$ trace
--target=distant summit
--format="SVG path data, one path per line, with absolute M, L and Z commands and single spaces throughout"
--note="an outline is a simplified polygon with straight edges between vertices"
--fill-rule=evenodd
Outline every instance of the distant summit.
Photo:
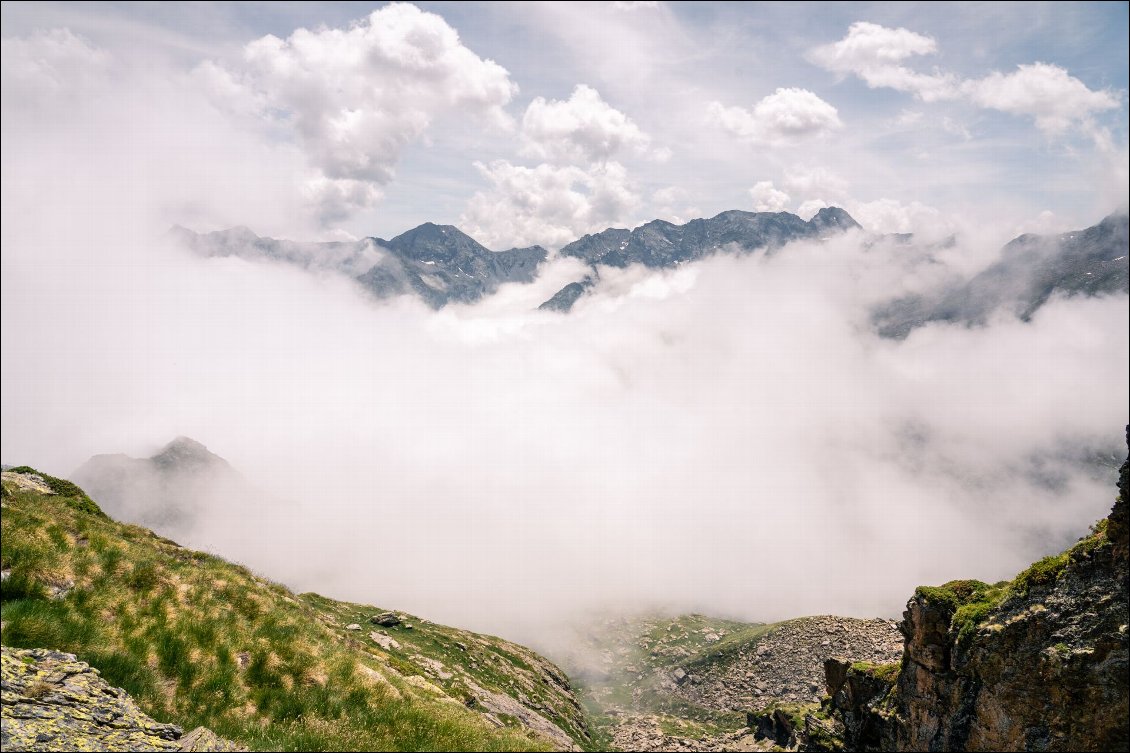
M 223 468 L 231 471 L 230 465 L 224 459 L 208 450 L 206 446 L 188 437 L 180 436 L 169 443 L 156 454 L 149 459 L 150 463 L 166 472 L 174 472 L 191 471 L 206 468 Z
M 211 452 L 202 444 L 188 437 L 179 436 L 149 458 L 135 458 L 122 454 L 103 454 L 92 457 L 71 475 L 71 479 L 87 490 L 112 517 L 158 530 L 166 535 L 184 533 L 207 505 L 217 502 L 228 504 L 235 500 L 251 500 L 255 493 L 241 475 L 223 458 Z

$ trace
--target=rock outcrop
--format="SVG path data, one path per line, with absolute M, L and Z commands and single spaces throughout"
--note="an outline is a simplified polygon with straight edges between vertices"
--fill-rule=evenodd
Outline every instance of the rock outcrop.
M 158 722 L 143 713 L 125 691 L 112 687 L 103 680 L 97 671 L 71 654 L 42 649 L 15 649 L 3 647 L 0 656 L 2 663 L 2 704 L 0 708 L 0 746 L 5 751 L 93 750 L 114 751 L 238 751 L 243 749 L 202 727 L 185 734 L 179 726 Z
M 958 581 L 936 588 L 919 588 L 908 603 L 901 626 L 906 646 L 898 673 L 833 661 L 825 666 L 831 714 L 842 727 L 843 743 L 850 750 L 930 751 L 939 750 L 1125 750 L 1130 748 L 1130 712 L 1128 675 L 1127 502 L 1130 497 L 1130 457 L 1121 469 L 1118 498 L 1110 515 L 1069 551 L 1039 561 L 1010 582 L 992 586 L 976 581 Z
M 695 681 L 683 684 L 677 690 L 680 696 L 707 707 L 728 710 L 760 709 L 772 704 L 818 702 L 824 691 L 824 659 L 831 655 L 846 657 L 852 661 L 880 663 L 897 661 L 902 649 L 901 637 L 894 622 L 886 619 L 860 619 L 829 616 L 814 616 L 787 621 L 776 626 L 757 641 L 741 648 L 730 661 L 703 662 L 690 666 Z

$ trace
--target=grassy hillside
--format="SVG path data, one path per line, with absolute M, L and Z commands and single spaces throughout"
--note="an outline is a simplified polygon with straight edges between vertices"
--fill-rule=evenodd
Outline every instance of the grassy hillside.
M 189 728 L 202 725 L 256 750 L 545 750 L 575 746 L 591 748 L 585 717 L 561 671 L 532 651 L 500 639 L 445 627 L 397 612 L 400 624 L 381 627 L 369 621 L 386 610 L 334 601 L 314 594 L 297 595 L 235 564 L 186 549 L 143 528 L 110 521 L 78 487 L 27 484 L 31 468 L 21 475 L 3 474 L 2 557 L 2 643 L 7 646 L 49 648 L 73 653 L 100 670 L 108 681 L 129 691 L 148 715 Z

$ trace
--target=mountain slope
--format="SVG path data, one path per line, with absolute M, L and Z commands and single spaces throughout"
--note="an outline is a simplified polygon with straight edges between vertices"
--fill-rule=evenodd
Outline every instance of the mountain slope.
M 1002 308 L 1024 320 L 1028 319 L 1054 295 L 1071 296 L 1092 296 L 1130 292 L 1130 241 L 1128 237 L 1128 215 L 1107 216 L 1095 226 L 1054 236 L 1021 235 L 1001 249 L 1000 259 L 970 279 L 928 295 L 909 296 L 885 304 L 874 312 L 873 318 L 879 332 L 885 337 L 902 338 L 914 329 L 932 321 L 959 322 L 974 325 L 983 324 L 992 313 Z
M 115 522 L 88 508 L 88 500 L 44 490 L 31 469 L 3 473 L 2 627 L 0 635 L 5 646 L 65 651 L 99 669 L 108 681 L 129 691 L 147 715 L 187 728 L 205 726 L 238 743 L 263 750 L 514 750 L 591 747 L 586 719 L 564 673 L 534 652 L 501 639 L 437 625 L 416 617 L 309 594 L 297 595 L 239 566 L 182 547 L 143 528 Z

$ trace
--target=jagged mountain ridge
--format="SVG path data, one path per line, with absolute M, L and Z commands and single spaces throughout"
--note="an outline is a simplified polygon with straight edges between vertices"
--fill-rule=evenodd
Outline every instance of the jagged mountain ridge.
M 862 227 L 844 210 L 834 207 L 823 208 L 808 222 L 791 213 L 752 212 L 730 210 L 707 219 L 694 219 L 680 226 L 657 219 L 633 229 L 611 228 L 595 234 L 587 235 L 561 248 L 560 255 L 581 259 L 590 265 L 593 272 L 581 281 L 569 283 L 538 308 L 566 313 L 599 278 L 598 265 L 621 268 L 638 263 L 650 268 L 668 268 L 705 258 L 713 254 L 733 250 L 746 253 L 761 250 L 772 252 L 792 241 L 826 237 Z
M 1073 296 L 1092 296 L 1130 291 L 1130 259 L 1128 255 L 1128 214 L 1112 214 L 1093 227 L 1052 236 L 1024 234 L 1004 245 L 998 260 L 973 277 L 930 294 L 902 297 L 879 307 L 872 316 L 879 332 L 884 337 L 903 338 L 914 329 L 934 321 L 982 325 L 993 312 L 1003 307 L 1026 321 L 1054 295 Z
M 331 271 L 352 276 L 379 298 L 411 293 L 438 309 L 452 302 L 473 303 L 508 282 L 527 283 L 535 281 L 540 266 L 549 256 L 541 245 L 493 252 L 454 226 L 425 223 L 389 240 L 373 237 L 351 242 L 300 242 L 260 237 L 244 226 L 201 234 L 178 226 L 171 231 L 172 237 L 197 254 L 280 261 L 312 270 Z M 823 208 L 810 222 L 788 213 L 727 211 L 708 219 L 694 219 L 680 226 L 657 219 L 631 230 L 612 228 L 574 241 L 561 249 L 560 254 L 583 259 L 593 265 L 624 267 L 637 262 L 653 268 L 676 266 L 732 247 L 745 251 L 778 248 L 794 240 L 818 237 L 861 227 L 840 208 Z M 543 308 L 566 311 L 595 280 L 590 278 L 568 285 Z
M 561 255 L 579 258 L 592 264 L 617 267 L 638 263 L 652 268 L 669 267 L 703 258 L 730 246 L 746 251 L 778 248 L 794 240 L 816 237 L 861 228 L 847 212 L 838 208 L 823 208 L 808 222 L 791 213 L 750 212 L 735 210 L 726 211 L 708 219 L 695 219 L 679 226 L 662 220 L 654 220 L 632 230 L 611 228 L 596 234 L 587 235 L 561 248 Z
M 452 302 L 474 303 L 506 283 L 532 283 L 550 254 L 540 246 L 493 252 L 454 226 L 426 223 L 388 240 L 372 237 L 350 242 L 306 243 L 259 237 L 245 227 L 200 234 L 178 227 L 171 234 L 197 254 L 275 260 L 314 270 L 330 271 L 351 276 L 379 298 L 411 293 L 436 310 Z M 1093 227 L 1052 236 L 1024 234 L 1003 247 L 999 260 L 972 277 L 953 280 L 930 292 L 890 300 L 872 311 L 873 324 L 883 337 L 902 338 L 915 328 L 934 321 L 983 324 L 994 311 L 1004 308 L 1026 321 L 1055 294 L 1093 296 L 1130 291 L 1130 263 L 1127 252 L 1127 214 L 1112 214 Z M 862 227 L 843 209 L 828 206 L 807 221 L 789 213 L 730 211 L 678 225 L 657 219 L 632 229 L 612 228 L 584 236 L 562 247 L 558 254 L 585 261 L 592 270 L 582 279 L 568 283 L 542 304 L 540 309 L 566 313 L 599 281 L 599 267 L 624 267 L 638 263 L 650 268 L 670 268 L 702 259 L 716 253 L 765 251 L 770 254 L 793 241 L 820 239 Z M 884 239 L 905 247 L 907 253 L 930 254 L 937 246 L 918 246 L 910 234 L 873 236 L 869 243 Z
M 235 256 L 251 259 L 280 261 L 316 271 L 329 271 L 353 277 L 378 298 L 411 293 L 438 309 L 452 302 L 473 303 L 508 282 L 530 283 L 536 278 L 538 266 L 547 258 L 547 251 L 539 246 L 493 252 L 453 226 L 426 223 L 388 240 L 374 237 L 348 242 L 300 242 L 260 237 L 244 227 L 199 234 L 179 226 L 170 231 L 174 239 L 194 252 L 206 256 Z

